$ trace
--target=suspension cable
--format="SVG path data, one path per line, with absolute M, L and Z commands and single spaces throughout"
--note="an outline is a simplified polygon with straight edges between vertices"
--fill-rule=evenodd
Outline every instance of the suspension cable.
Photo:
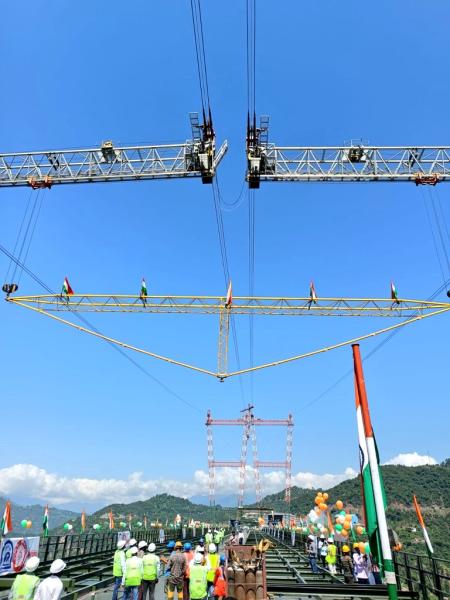
M 200 0 L 191 0 L 191 9 L 196 55 L 197 66 L 199 81 L 202 106 L 204 116 L 210 114 L 210 104 L 208 78 L 207 72 L 203 28 L 203 22 L 201 10 Z
M 110 346 L 139 370 L 158 385 L 164 389 L 168 393 L 189 407 L 201 412 L 199 408 L 188 401 L 173 390 L 158 378 L 152 374 L 129 355 L 119 346 L 115 343 L 111 341 L 97 328 L 84 317 L 69 307 L 70 312 L 90 329 L 93 334 L 107 342 Z M 38 284 L 50 294 L 55 296 L 55 293 L 45 282 L 1 244 L 0 245 L 0 251 L 18 266 Z
M 248 225 L 249 229 L 248 233 L 249 247 L 249 263 L 248 267 L 249 273 L 249 297 L 254 297 L 255 265 L 255 190 L 250 189 L 248 192 L 248 202 L 249 216 Z M 254 367 L 254 317 L 253 313 L 249 313 L 249 340 L 250 366 Z M 253 402 L 254 384 L 253 372 L 251 372 L 250 379 L 250 388 L 251 402 Z

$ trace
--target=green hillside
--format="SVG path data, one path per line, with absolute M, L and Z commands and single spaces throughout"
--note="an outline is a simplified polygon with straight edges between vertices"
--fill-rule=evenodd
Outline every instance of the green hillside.
M 448 460 L 439 465 L 434 465 L 418 467 L 386 466 L 381 467 L 388 501 L 387 516 L 389 525 L 398 533 L 405 549 L 417 552 L 424 553 L 425 549 L 412 502 L 413 494 L 417 496 L 437 555 L 446 558 L 450 558 L 450 465 Z M 343 482 L 328 490 L 331 503 L 340 499 L 355 509 L 356 513 L 361 514 L 361 495 L 359 477 Z M 291 511 L 296 514 L 306 514 L 313 507 L 316 491 L 296 488 L 292 488 Z M 285 511 L 284 493 L 281 492 L 264 498 L 264 505 Z
M 11 508 L 13 527 L 13 532 L 7 537 L 19 537 L 25 535 L 41 535 L 42 531 L 42 524 L 45 507 L 37 504 L 24 506 L 11 502 Z M 49 508 L 50 516 L 50 527 L 57 527 L 63 524 L 68 520 L 77 518 L 78 514 L 72 511 L 59 509 L 51 507 Z M 22 528 L 20 524 L 22 520 L 32 520 L 32 527 L 29 529 Z M 0 512 L 3 516 L 6 500 L 0 497 Z

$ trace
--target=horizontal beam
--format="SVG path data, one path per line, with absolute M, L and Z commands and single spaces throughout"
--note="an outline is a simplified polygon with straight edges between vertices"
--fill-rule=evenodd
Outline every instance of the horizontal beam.
M 239 468 L 244 466 L 245 467 L 241 462 L 237 461 L 211 461 L 208 463 L 209 467 L 222 467 Z
M 266 467 L 273 468 L 271 467 L 278 468 L 286 468 L 290 467 L 288 462 L 276 461 L 258 461 L 253 465 L 256 467 Z
M 450 303 L 424 300 L 400 299 L 396 302 L 391 299 L 381 298 L 318 298 L 315 304 L 307 297 L 269 297 L 233 297 L 233 303 L 229 309 L 231 314 L 240 315 L 252 314 L 290 316 L 355 316 L 401 318 L 419 315 L 441 308 L 450 308 Z M 137 295 L 110 295 L 76 294 L 69 297 L 58 295 L 10 296 L 6 299 L 12 303 L 19 302 L 51 312 L 71 312 L 108 313 L 112 312 L 135 313 L 218 314 L 222 311 L 227 298 L 221 296 L 148 296 L 144 299 Z M 242 420 L 233 420 L 228 424 L 242 424 Z
M 176 144 L 125 146 L 102 145 L 96 148 L 53 150 L 0 154 L 0 187 L 29 186 L 36 188 L 50 187 L 60 184 L 130 181 L 158 179 L 196 177 L 211 178 L 227 150 L 226 140 L 216 154 L 214 140 L 206 142 L 189 140 L 183 143 Z
M 248 423 L 257 426 L 289 426 L 293 425 L 293 420 L 283 419 L 278 420 L 274 419 L 270 420 L 257 419 L 253 419 L 249 421 L 246 421 L 242 419 L 231 420 L 223 419 L 210 419 L 205 423 L 209 426 L 244 426 Z
M 433 184 L 450 180 L 450 146 L 368 146 L 361 144 L 346 146 L 329 146 L 313 147 L 279 146 L 270 143 L 263 145 L 255 145 L 249 149 L 247 181 L 348 182 L 412 182 Z

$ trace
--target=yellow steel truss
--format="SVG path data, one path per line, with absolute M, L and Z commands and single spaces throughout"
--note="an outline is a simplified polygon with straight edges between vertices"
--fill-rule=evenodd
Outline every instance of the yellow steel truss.
M 69 297 L 58 295 L 48 295 L 7 297 L 7 301 L 41 314 L 74 328 L 127 349 L 170 363 L 216 377 L 222 380 L 226 378 L 284 364 L 346 346 L 405 326 L 423 319 L 450 311 L 450 302 L 435 302 L 426 300 L 402 299 L 395 301 L 391 299 L 353 298 L 322 298 L 313 303 L 309 298 L 275 297 L 233 297 L 233 304 L 225 308 L 225 298 L 221 296 L 150 296 L 143 298 L 137 295 L 111 295 L 77 294 Z M 376 317 L 401 318 L 400 322 L 351 339 L 294 356 L 236 371 L 228 372 L 228 355 L 229 321 L 232 314 L 289 315 L 305 316 Z M 202 368 L 142 349 L 72 322 L 55 314 L 57 312 L 88 312 L 101 313 L 105 312 L 144 313 L 219 314 L 219 330 L 217 372 Z

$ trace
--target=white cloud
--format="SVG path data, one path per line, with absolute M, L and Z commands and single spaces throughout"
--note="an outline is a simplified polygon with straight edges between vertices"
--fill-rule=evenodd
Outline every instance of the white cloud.
M 403 465 L 401 466 L 411 467 L 427 465 L 436 465 L 437 463 L 436 459 L 431 456 L 425 455 L 421 455 L 416 452 L 410 453 L 401 453 L 387 461 L 383 464 L 390 465 Z
M 208 473 L 203 470 L 196 470 L 190 480 L 162 479 L 145 479 L 142 472 L 133 472 L 125 479 L 104 479 L 64 477 L 31 464 L 17 464 L 0 470 L 0 495 L 13 498 L 24 496 L 55 504 L 62 504 L 71 502 L 104 504 L 113 503 L 126 503 L 138 500 L 143 500 L 160 493 L 167 493 L 188 498 L 192 496 L 208 494 L 209 484 Z M 358 473 L 349 466 L 341 473 L 333 474 L 329 473 L 317 474 L 310 472 L 300 472 L 292 474 L 292 485 L 307 489 L 320 488 L 328 489 L 347 479 L 355 477 Z M 239 470 L 230 468 L 216 469 L 215 486 L 216 494 L 223 495 L 236 493 L 239 487 Z M 261 485 L 263 494 L 271 494 L 284 489 L 285 473 L 281 471 L 261 472 Z M 434 458 L 413 452 L 398 455 L 385 463 L 412 466 L 438 463 Z M 254 484 L 254 472 L 250 465 L 247 469 L 247 487 L 250 491 Z

